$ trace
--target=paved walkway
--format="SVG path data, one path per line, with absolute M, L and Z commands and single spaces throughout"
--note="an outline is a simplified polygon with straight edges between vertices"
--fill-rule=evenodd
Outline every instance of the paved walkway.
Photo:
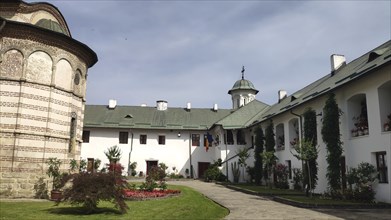
M 256 219 L 317 219 L 387 219 L 391 219 L 391 210 L 370 210 L 366 213 L 365 210 L 345 210 L 323 209 L 310 209 L 300 208 L 276 202 L 264 197 L 251 195 L 232 190 L 220 185 L 212 183 L 208 183 L 200 181 L 170 181 L 169 184 L 178 185 L 183 185 L 191 187 L 200 192 L 209 198 L 230 210 L 229 214 L 225 219 L 245 220 Z

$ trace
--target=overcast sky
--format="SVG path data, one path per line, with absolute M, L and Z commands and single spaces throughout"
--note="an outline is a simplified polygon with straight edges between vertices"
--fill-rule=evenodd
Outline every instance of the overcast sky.
M 143 103 L 153 107 L 157 100 L 167 100 L 169 107 L 185 107 L 187 102 L 191 102 L 193 108 L 211 108 L 215 102 L 222 108 L 231 108 L 231 98 L 227 93 L 234 83 L 241 78 L 241 67 L 245 66 L 245 78 L 251 81 L 259 91 L 257 99 L 268 104 L 276 104 L 278 89 L 287 90 L 289 95 L 330 72 L 330 54 L 344 54 L 348 62 L 391 39 L 391 1 L 161 1 L 119 1 L 44 0 L 53 4 L 61 11 L 67 22 L 73 38 L 86 44 L 98 54 L 98 63 L 89 70 L 87 86 L 87 104 L 107 104 L 109 99 L 116 99 L 119 105 L 139 105 Z

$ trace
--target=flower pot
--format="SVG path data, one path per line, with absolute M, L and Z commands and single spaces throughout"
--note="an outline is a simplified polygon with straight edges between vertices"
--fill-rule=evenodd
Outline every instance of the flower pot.
M 57 190 L 52 190 L 51 193 L 51 197 L 50 197 L 52 201 L 58 201 L 62 199 L 62 192 Z

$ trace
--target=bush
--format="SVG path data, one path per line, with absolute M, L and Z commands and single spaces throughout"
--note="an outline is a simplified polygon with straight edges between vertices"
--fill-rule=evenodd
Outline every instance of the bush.
M 64 190 L 62 199 L 56 202 L 58 206 L 58 204 L 62 202 L 67 202 L 73 205 L 81 205 L 87 209 L 87 213 L 91 213 L 97 210 L 97 207 L 100 201 L 109 201 L 115 204 L 115 207 L 119 209 L 122 213 L 126 213 L 128 207 L 124 201 L 123 195 L 123 191 L 126 187 L 126 182 L 121 179 L 119 175 L 115 175 L 114 173 L 79 173 L 66 176 L 62 179 L 61 186 L 63 187 L 68 181 L 72 180 L 72 186 Z
M 345 191 L 344 195 L 346 199 L 351 198 L 358 201 L 367 202 L 372 202 L 375 196 L 375 192 L 372 187 L 373 183 L 376 181 L 377 177 L 376 178 L 377 173 L 374 166 L 366 162 L 361 162 L 357 168 L 352 168 L 348 171 L 347 175 L 347 179 L 349 186 L 349 190 Z
M 275 187 L 278 188 L 283 189 L 287 189 L 289 188 L 288 179 L 288 169 L 286 165 L 279 163 L 274 167 L 274 171 L 276 175 L 277 179 L 276 177 Z
M 178 174 L 172 173 L 168 176 L 172 179 L 181 179 L 185 177 L 181 174 Z
M 165 182 L 166 173 L 165 172 L 165 168 L 166 167 L 162 166 L 157 167 L 155 166 L 150 169 L 147 178 L 146 176 L 146 181 L 141 184 L 140 189 L 148 191 L 152 191 L 156 188 L 165 189 L 167 188 L 167 186 Z
M 208 182 L 209 181 L 224 181 L 226 180 L 226 176 L 223 174 L 222 173 L 218 167 L 218 165 L 213 164 L 205 171 L 204 176 L 204 180 Z
M 296 190 L 302 190 L 303 174 L 301 169 L 299 168 L 293 168 L 292 171 L 293 169 L 293 174 L 294 174 L 293 178 L 294 188 Z
M 34 185 L 34 189 L 35 193 L 34 198 L 39 199 L 47 199 L 49 198 L 48 194 L 48 190 L 47 185 L 44 181 L 44 178 L 41 177 Z

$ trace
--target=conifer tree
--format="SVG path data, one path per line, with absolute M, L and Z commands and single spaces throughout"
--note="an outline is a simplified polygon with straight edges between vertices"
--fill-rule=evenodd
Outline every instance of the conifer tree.
M 323 124 L 321 132 L 323 141 L 326 145 L 327 153 L 326 160 L 328 164 L 326 176 L 328 180 L 328 184 L 332 193 L 340 189 L 341 189 L 341 172 L 340 159 L 343 151 L 342 147 L 342 143 L 340 139 L 340 131 L 339 124 L 340 110 L 336 102 L 335 98 L 335 94 L 330 93 L 328 98 L 323 109 Z
M 274 126 L 272 120 L 270 120 L 269 125 L 266 127 L 265 132 L 265 145 L 266 151 L 270 152 L 274 152 L 275 142 L 274 135 L 275 137 L 274 130 Z
M 275 137 L 274 131 L 274 127 L 273 122 L 271 119 L 268 125 L 265 130 L 265 150 L 266 152 L 270 152 L 274 154 L 275 150 L 275 142 L 274 135 Z M 264 173 L 265 178 L 267 179 L 269 175 L 267 170 L 265 170 Z M 273 164 L 268 164 L 269 167 L 273 166 L 271 165 Z
M 317 132 L 316 113 L 314 109 L 308 108 L 304 113 L 303 115 L 304 119 L 304 142 L 309 144 L 313 148 L 313 152 L 317 153 L 309 160 L 305 163 L 303 168 L 304 178 L 304 185 L 308 185 L 309 187 L 307 189 L 307 195 L 309 190 L 315 189 L 316 185 L 317 185 L 318 175 L 318 168 L 317 157 L 318 157 L 316 148 L 317 144 Z M 311 180 L 311 182 L 308 181 Z
M 264 148 L 264 138 L 263 130 L 261 126 L 258 126 L 255 131 L 255 140 L 254 159 L 255 159 L 254 166 L 254 172 L 255 183 L 256 185 L 260 185 L 263 171 L 262 166 L 262 160 L 261 153 L 263 152 Z

